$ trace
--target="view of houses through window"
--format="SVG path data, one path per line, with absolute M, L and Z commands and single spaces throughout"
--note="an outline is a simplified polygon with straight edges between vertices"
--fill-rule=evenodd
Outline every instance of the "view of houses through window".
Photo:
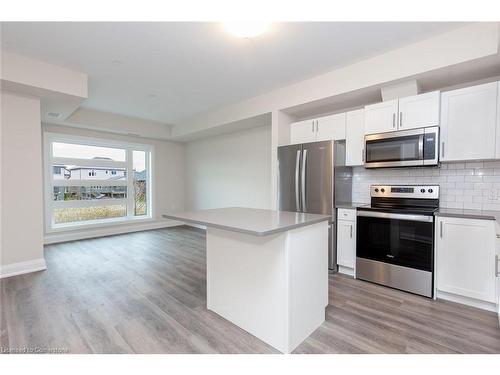
M 50 172 L 50 199 L 47 206 L 51 227 L 58 227 L 70 224 L 82 224 L 86 222 L 105 221 L 120 218 L 148 217 L 150 204 L 149 188 L 151 151 L 147 146 L 142 149 L 136 145 L 118 147 L 114 145 L 104 146 L 104 141 L 97 146 L 86 140 L 58 137 L 51 137 L 48 142 L 50 153 L 48 157 Z

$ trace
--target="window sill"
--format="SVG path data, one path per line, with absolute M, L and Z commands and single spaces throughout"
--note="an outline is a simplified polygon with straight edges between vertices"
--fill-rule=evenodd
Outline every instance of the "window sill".
M 117 218 L 102 220 L 96 220 L 88 221 L 83 223 L 79 222 L 78 223 L 60 224 L 54 226 L 50 228 L 47 228 L 46 232 L 47 234 L 82 230 L 91 229 L 114 226 L 120 226 L 129 224 L 146 223 L 152 222 L 155 220 L 150 216 L 138 216 L 132 218 L 128 217 L 122 218 Z

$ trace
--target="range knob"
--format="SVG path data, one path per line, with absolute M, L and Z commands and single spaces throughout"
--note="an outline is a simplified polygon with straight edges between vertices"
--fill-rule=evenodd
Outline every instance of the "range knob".
M 378 188 L 377 188 L 375 188 L 375 192 L 377 192 L 378 194 L 379 190 Z
M 428 189 L 428 193 L 433 193 L 433 189 Z
M 421 188 L 423 189 L 420 189 L 421 194 L 422 193 L 425 193 L 425 189 Z
M 381 192 L 384 193 L 385 191 L 385 189 L 383 188 L 381 188 Z

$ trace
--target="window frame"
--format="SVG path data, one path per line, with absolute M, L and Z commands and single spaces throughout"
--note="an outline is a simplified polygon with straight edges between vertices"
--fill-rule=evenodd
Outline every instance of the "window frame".
M 71 230 L 97 228 L 97 227 L 153 221 L 155 216 L 153 207 L 154 193 L 154 146 L 149 144 L 134 143 L 83 136 L 79 136 L 60 133 L 44 132 L 44 206 L 45 228 L 46 234 Z M 53 180 L 53 164 L 69 164 L 95 166 L 93 159 L 85 159 L 53 157 L 53 142 L 60 142 L 102 147 L 125 149 L 125 161 L 99 160 L 100 166 L 119 167 L 126 167 L 126 180 L 81 180 L 77 186 L 91 186 L 95 185 L 108 186 L 127 186 L 127 197 L 120 199 L 83 200 L 72 202 L 53 201 L 53 186 L 72 186 L 67 180 Z M 60 224 L 53 223 L 53 209 L 61 206 L 70 207 L 83 207 L 109 205 L 121 205 L 126 204 L 127 214 L 125 217 L 80 221 Z M 134 150 L 147 152 L 146 157 L 146 193 L 147 215 L 134 216 L 135 198 L 133 180 L 134 176 L 132 155 Z

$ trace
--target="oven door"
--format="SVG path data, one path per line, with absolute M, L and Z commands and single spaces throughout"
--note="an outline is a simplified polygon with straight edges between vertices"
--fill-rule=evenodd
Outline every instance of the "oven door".
M 365 136 L 365 168 L 393 167 L 412 166 L 424 166 L 424 129 L 415 129 L 412 130 L 375 134 Z
M 433 216 L 388 213 L 376 211 L 358 210 L 357 215 L 357 246 L 356 253 L 357 257 L 430 272 L 433 270 L 433 258 L 434 220 Z

